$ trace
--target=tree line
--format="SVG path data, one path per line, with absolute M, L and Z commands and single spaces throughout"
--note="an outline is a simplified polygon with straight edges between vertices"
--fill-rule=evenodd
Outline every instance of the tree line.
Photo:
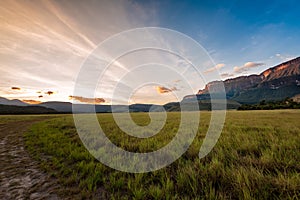
M 278 101 L 267 101 L 263 100 L 257 104 L 244 104 L 239 107 L 238 110 L 265 110 L 282 109 L 300 109 L 300 103 L 293 101 L 293 99 L 289 98 L 285 98 L 284 100 Z

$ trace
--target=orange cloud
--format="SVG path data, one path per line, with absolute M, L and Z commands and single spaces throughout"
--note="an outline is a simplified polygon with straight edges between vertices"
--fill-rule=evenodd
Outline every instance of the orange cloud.
M 17 87 L 11 87 L 12 90 L 21 90 L 21 88 Z
M 169 93 L 170 92 L 175 91 L 178 89 L 175 87 L 169 88 L 161 86 L 157 86 L 156 89 L 159 94 Z
M 90 98 L 78 96 L 69 96 L 69 99 L 72 100 L 78 101 L 83 103 L 94 104 L 100 104 L 105 102 L 105 99 L 101 98 Z
M 48 91 L 44 93 L 50 95 L 54 94 L 54 92 L 52 91 Z
M 21 100 L 24 102 L 30 104 L 38 104 L 43 103 L 41 101 L 31 100 Z

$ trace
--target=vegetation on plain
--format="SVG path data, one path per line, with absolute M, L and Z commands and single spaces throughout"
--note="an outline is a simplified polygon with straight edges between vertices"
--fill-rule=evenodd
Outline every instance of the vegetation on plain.
M 169 166 L 153 172 L 137 174 L 117 171 L 104 165 L 94 158 L 86 149 L 79 138 L 71 115 L 65 115 L 35 124 L 25 135 L 26 148 L 35 159 L 39 161 L 41 167 L 59 181 L 65 189 L 65 195 L 75 196 L 79 199 L 85 198 L 132 199 L 298 199 L 300 195 L 300 145 L 299 141 L 300 135 L 300 110 L 273 110 L 269 111 L 228 111 L 226 121 L 221 136 L 213 150 L 203 159 L 198 158 L 199 150 L 209 125 L 210 112 L 204 111 L 200 112 L 201 118 L 200 126 L 196 137 L 189 149 L 183 156 Z M 162 130 L 155 136 L 144 139 L 132 137 L 122 132 L 115 123 L 111 114 L 98 114 L 99 123 L 111 141 L 124 149 L 134 152 L 146 152 L 156 150 L 167 144 L 176 134 L 180 120 L 180 112 L 168 113 L 167 122 Z M 148 113 L 131 113 L 132 117 L 137 124 L 146 126 L 150 121 Z

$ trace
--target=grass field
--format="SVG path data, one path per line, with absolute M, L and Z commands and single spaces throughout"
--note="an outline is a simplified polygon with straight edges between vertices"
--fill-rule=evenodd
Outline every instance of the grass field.
M 26 148 L 35 159 L 39 161 L 41 167 L 58 180 L 65 188 L 64 196 L 72 195 L 79 199 L 83 198 L 134 199 L 300 199 L 300 110 L 275 110 L 271 111 L 228 111 L 225 126 L 217 144 L 209 155 L 200 160 L 198 156 L 199 150 L 209 124 L 210 112 L 201 112 L 201 124 L 195 140 L 186 153 L 179 159 L 169 166 L 160 170 L 148 173 L 138 174 L 127 173 L 114 170 L 102 164 L 91 156 L 83 146 L 76 132 L 71 115 L 57 116 L 52 119 L 35 124 L 25 135 Z M 114 143 L 123 148 L 135 152 L 146 152 L 158 149 L 168 143 L 177 131 L 181 113 L 168 113 L 167 123 L 160 133 L 153 137 L 145 139 L 134 138 L 123 133 L 114 122 L 111 114 L 98 114 L 99 121 L 106 134 Z M 133 113 L 132 116 L 135 122 L 140 125 L 145 125 L 149 123 L 148 113 Z

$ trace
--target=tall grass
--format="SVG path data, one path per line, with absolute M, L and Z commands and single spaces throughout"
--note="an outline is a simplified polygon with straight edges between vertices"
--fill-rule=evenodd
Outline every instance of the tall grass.
M 58 179 L 65 188 L 65 195 L 74 195 L 79 198 L 139 199 L 300 199 L 300 126 L 299 122 L 300 110 L 276 110 L 272 111 L 228 111 L 225 126 L 217 144 L 209 155 L 199 161 L 198 155 L 201 144 L 208 127 L 210 116 L 210 112 L 201 112 L 201 124 L 196 138 L 186 153 L 172 164 L 160 170 L 142 174 L 134 174 L 117 171 L 102 164 L 93 158 L 83 146 L 76 132 L 73 122 L 72 116 L 63 116 L 36 124 L 25 134 L 27 150 L 41 163 L 41 167 Z M 180 118 L 180 113 L 168 113 L 167 123 L 160 133 L 150 138 L 144 139 L 135 138 L 127 135 L 120 130 L 114 122 L 111 114 L 99 114 L 99 121 L 107 136 L 117 145 L 127 150 L 137 152 L 147 152 L 158 149 L 167 144 L 172 138 L 176 132 Z M 137 124 L 146 125 L 150 122 L 147 113 L 133 113 L 132 116 Z

